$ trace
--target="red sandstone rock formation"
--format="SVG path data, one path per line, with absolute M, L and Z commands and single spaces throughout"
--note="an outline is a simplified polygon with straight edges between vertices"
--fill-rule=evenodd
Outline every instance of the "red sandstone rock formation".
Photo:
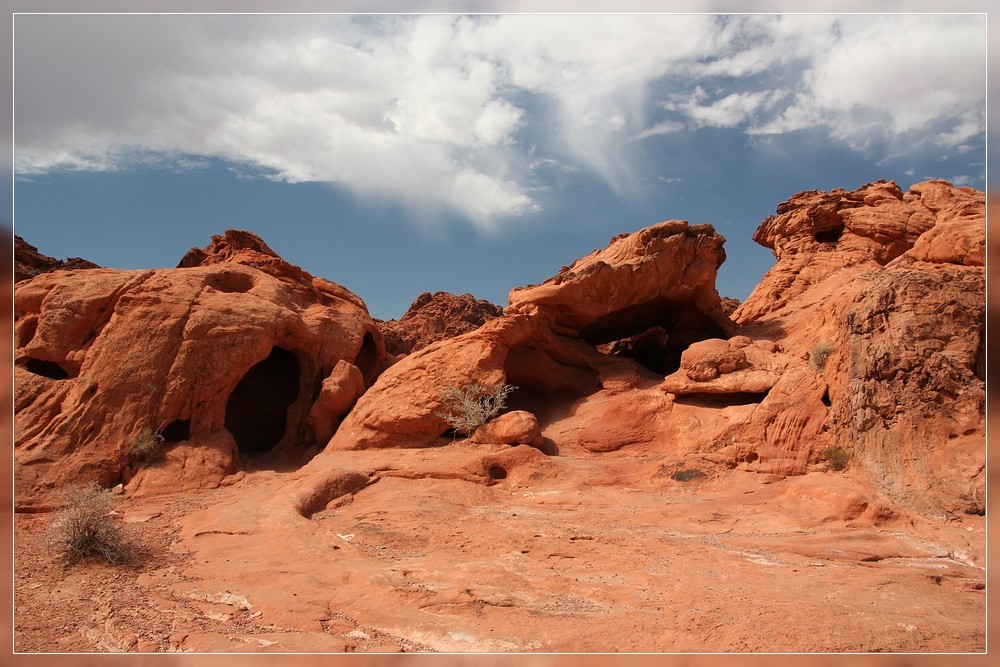
M 59 260 L 40 253 L 36 247 L 28 243 L 19 236 L 14 236 L 14 278 L 16 283 L 46 272 L 57 270 L 65 270 L 99 268 L 95 263 L 75 257 L 64 260 Z
M 665 326 L 673 335 L 682 332 L 686 344 L 702 338 L 705 331 L 731 329 L 731 323 L 723 311 L 715 285 L 716 271 L 725 259 L 724 240 L 710 225 L 690 225 L 685 221 L 669 220 L 630 234 L 624 234 L 612 239 L 608 246 L 577 261 L 540 285 L 516 288 L 509 295 L 508 313 L 543 314 L 551 319 L 554 330 L 573 331 L 592 344 L 606 343 L 645 331 L 653 326 Z
M 424 447 L 436 443 L 449 428 L 440 416 L 442 391 L 474 382 L 488 386 L 504 380 L 518 387 L 510 399 L 511 407 L 531 412 L 541 418 L 567 410 L 588 411 L 583 402 L 605 407 L 615 419 L 583 427 L 586 433 L 574 435 L 574 443 L 592 451 L 608 451 L 654 438 L 647 406 L 657 402 L 638 392 L 627 394 L 626 390 L 644 386 L 654 392 L 660 377 L 625 356 L 635 349 L 625 344 L 621 356 L 599 352 L 593 345 L 629 340 L 655 329 L 667 332 L 650 338 L 662 345 L 644 348 L 643 359 L 655 359 L 656 371 L 676 366 L 681 352 L 692 342 L 725 334 L 733 326 L 721 310 L 714 284 L 717 269 L 723 260 L 722 239 L 710 226 L 671 221 L 614 239 L 608 247 L 577 262 L 542 285 L 513 290 L 506 317 L 491 320 L 477 330 L 416 351 L 383 373 L 376 385 L 362 397 L 329 443 L 329 450 L 389 447 Z
M 80 275 L 57 270 L 18 284 L 15 291 L 15 486 L 18 507 L 44 506 L 58 499 L 52 495 L 68 482 L 95 480 L 109 487 L 123 481 L 131 491 L 173 490 L 211 486 L 233 470 L 238 458 L 273 452 L 301 458 L 316 437 L 309 413 L 324 378 L 350 364 L 370 383 L 384 359 L 380 333 L 361 300 L 340 286 L 312 276 L 281 260 L 252 234 L 231 231 L 204 250 L 189 252 L 184 268 L 130 271 L 91 269 Z M 152 430 L 167 442 L 163 462 L 140 467 L 130 452 L 130 442 Z M 320 433 L 328 438 L 329 419 L 340 417 L 327 407 Z
M 929 180 L 903 193 L 894 183 L 875 182 L 852 192 L 800 193 L 785 203 L 757 231 L 754 238 L 775 250 L 778 262 L 733 316 L 748 336 L 776 340 L 791 357 L 807 360 L 821 351 L 824 362 L 811 372 L 828 387 L 822 401 L 830 412 L 823 428 L 823 440 L 851 452 L 853 467 L 896 501 L 935 514 L 985 511 L 985 200 L 982 192 Z
M 982 512 L 984 484 L 983 195 L 941 182 L 919 184 L 904 196 L 895 184 L 879 182 L 850 193 L 799 193 L 762 224 L 755 237 L 777 249 L 780 261 L 734 315 L 743 326 L 738 329 L 726 317 L 714 288 L 715 270 L 722 261 L 721 238 L 710 228 L 673 221 L 618 238 L 541 285 L 513 290 L 507 316 L 469 334 L 425 348 L 386 372 L 331 440 L 329 449 L 429 446 L 448 428 L 436 414 L 442 389 L 471 382 L 516 384 L 511 405 L 537 415 L 544 437 L 558 451 L 608 452 L 622 448 L 667 456 L 674 467 L 722 472 L 733 468 L 783 476 L 825 469 L 826 450 L 837 446 L 852 455 L 856 471 L 897 499 L 926 512 Z
M 170 445 L 166 462 L 135 475 L 122 500 L 124 517 L 161 558 L 123 571 L 89 567 L 63 579 L 58 591 L 45 588 L 59 570 L 41 550 L 45 516 L 15 512 L 17 650 L 262 651 L 672 651 L 981 652 L 986 643 L 983 489 L 985 358 L 982 194 L 932 181 L 897 198 L 893 184 L 878 183 L 847 194 L 802 193 L 761 228 L 783 254 L 734 325 L 717 317 L 707 287 L 677 290 L 704 263 L 689 245 L 712 245 L 714 231 L 618 239 L 599 265 L 582 260 L 508 313 L 475 331 L 419 349 L 392 367 L 351 407 L 364 386 L 362 369 L 380 366 L 377 331 L 358 306 L 277 259 L 257 238 L 231 233 L 193 256 L 194 267 L 174 272 L 79 272 L 71 282 L 55 272 L 18 288 L 17 498 L 41 507 L 48 487 L 97 477 L 121 461 L 122 426 L 188 406 L 199 416 L 163 429 L 169 441 L 189 430 L 188 442 Z M 194 436 L 221 404 L 241 405 L 249 422 L 252 387 L 281 385 L 281 353 L 267 373 L 240 372 L 279 340 L 301 365 L 300 400 L 285 414 L 308 434 L 334 432 L 326 451 L 293 473 L 237 472 L 212 491 L 157 496 L 134 492 L 191 487 L 223 470 L 234 439 L 222 429 Z M 465 441 L 440 437 L 448 425 L 435 415 L 443 386 L 503 381 L 518 385 L 507 412 Z M 351 340 L 321 371 L 307 370 L 311 341 Z M 662 265 L 666 287 L 649 289 L 645 265 L 664 252 L 680 260 Z M 821 454 L 830 445 L 850 450 L 850 464 L 842 474 L 828 471 Z M 838 235 L 830 231 L 830 205 L 836 218 L 852 220 Z M 606 312 L 584 304 L 586 293 L 601 295 Z M 663 633 L 664 609 L 680 621 Z M 916 236 L 895 215 L 916 219 Z M 519 444 L 536 432 L 541 446 Z
M 385 339 L 387 353 L 394 356 L 402 356 L 423 348 L 432 343 L 473 331 L 488 321 L 502 315 L 503 309 L 485 300 L 477 299 L 469 293 L 458 296 L 439 291 L 434 293 L 423 292 L 410 306 L 402 318 L 378 323 Z
M 144 272 L 92 271 L 86 281 L 70 284 L 55 274 L 22 284 L 17 290 L 17 362 L 18 494 L 29 502 L 45 496 L 44 485 L 94 469 L 105 482 L 136 474 L 126 454 L 128 440 L 142 429 L 159 429 L 172 442 L 167 461 L 196 484 L 213 483 L 232 467 L 234 444 L 261 430 L 227 418 L 233 413 L 252 416 L 254 383 L 279 387 L 278 375 L 299 373 L 282 394 L 291 402 L 277 449 L 316 442 L 327 451 L 446 445 L 448 425 L 440 415 L 443 390 L 471 383 L 516 385 L 508 407 L 538 421 L 543 452 L 584 455 L 622 450 L 662 459 L 662 468 L 720 475 L 731 469 L 783 475 L 825 470 L 824 451 L 837 446 L 851 455 L 851 471 L 905 506 L 935 514 L 984 511 L 985 338 L 984 201 L 981 193 L 934 180 L 903 193 L 894 183 L 876 182 L 852 192 L 799 193 L 760 226 L 754 238 L 776 250 L 777 264 L 730 320 L 714 286 L 716 270 L 724 259 L 723 240 L 710 226 L 669 221 L 618 238 L 541 284 L 513 290 L 506 313 L 469 332 L 420 347 L 376 378 L 383 365 L 382 337 L 357 296 L 284 262 L 253 234 L 232 231 L 184 257 L 181 270 Z M 454 301 L 439 295 L 418 299 L 408 316 L 431 336 L 451 334 L 440 305 Z M 146 469 L 130 488 L 157 488 Z M 262 379 L 250 371 L 264 362 L 268 369 Z

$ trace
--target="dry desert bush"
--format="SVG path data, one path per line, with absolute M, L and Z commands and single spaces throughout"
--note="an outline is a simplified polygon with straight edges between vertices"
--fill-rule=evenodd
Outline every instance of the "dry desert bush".
M 435 414 L 446 421 L 455 433 L 467 436 L 499 414 L 506 406 L 506 399 L 516 387 L 502 382 L 486 387 L 478 383 L 470 383 L 460 387 L 447 387 L 439 396 L 442 406 Z
M 110 494 L 95 483 L 84 486 L 72 486 L 65 491 L 62 508 L 57 512 L 46 533 L 45 542 L 49 551 L 63 559 L 68 565 L 85 560 L 95 560 L 115 565 L 129 562 L 134 552 L 134 548 L 124 530 L 119 518 L 113 511 L 114 502 Z

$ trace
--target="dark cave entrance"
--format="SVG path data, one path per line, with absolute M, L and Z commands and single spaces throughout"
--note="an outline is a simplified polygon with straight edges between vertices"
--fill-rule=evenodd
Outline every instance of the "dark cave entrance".
M 57 380 L 67 379 L 71 376 L 61 365 L 55 362 L 41 360 L 28 357 L 19 364 L 28 371 L 34 374 Z
M 633 305 L 610 314 L 596 320 L 581 331 L 582 337 L 599 351 L 606 354 L 631 358 L 646 369 L 664 376 L 679 370 L 681 354 L 693 343 L 712 338 L 729 338 L 721 325 L 690 302 L 655 299 L 646 303 Z
M 378 369 L 376 363 L 378 360 L 378 350 L 373 336 L 371 332 L 366 332 L 363 338 L 362 345 L 359 352 L 354 361 L 354 365 L 361 371 L 364 378 L 366 386 L 373 384 L 378 374 Z
M 288 409 L 298 396 L 299 388 L 299 364 L 294 354 L 280 347 L 274 347 L 268 357 L 255 365 L 248 371 L 234 389 L 227 402 L 225 426 L 235 439 L 241 455 L 258 456 L 268 453 L 277 445 L 286 432 Z

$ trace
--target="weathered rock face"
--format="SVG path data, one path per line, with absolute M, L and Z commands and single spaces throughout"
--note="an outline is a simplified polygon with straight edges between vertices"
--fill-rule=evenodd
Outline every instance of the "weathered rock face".
M 723 248 L 725 240 L 709 225 L 690 225 L 685 221 L 669 220 L 639 231 L 614 238 L 607 247 L 577 261 L 540 285 L 516 288 L 510 294 L 507 312 L 547 316 L 555 331 L 571 331 L 593 345 L 615 342 L 660 326 L 670 331 L 670 345 L 678 352 L 692 342 L 732 330 L 732 324 L 724 312 L 715 285 L 716 272 L 726 257 Z
M 135 271 L 103 269 L 48 273 L 17 285 L 15 292 L 15 483 L 19 507 L 45 506 L 65 482 L 94 480 L 109 486 L 124 481 L 133 492 L 214 486 L 242 457 L 279 456 L 301 457 L 316 436 L 309 412 L 326 377 L 347 362 L 364 378 L 374 379 L 384 358 L 380 333 L 361 300 L 340 286 L 311 276 L 277 257 L 260 240 L 244 232 L 228 232 L 199 254 L 201 263 L 183 262 L 188 268 Z M 158 432 L 167 442 L 163 462 L 139 467 L 129 445 L 143 433 Z
M 985 203 L 982 193 L 933 180 L 903 193 L 894 183 L 876 182 L 852 192 L 799 193 L 762 224 L 754 238 L 775 250 L 779 262 L 730 318 L 714 287 L 724 240 L 710 227 L 671 220 L 617 239 L 542 284 L 513 290 L 505 312 L 460 335 L 443 313 L 461 311 L 447 295 L 422 296 L 404 319 L 424 327 L 421 345 L 386 370 L 382 335 L 357 296 L 284 262 L 253 234 L 229 231 L 205 249 L 191 251 L 176 270 L 125 272 L 99 269 L 38 277 L 18 285 L 16 344 L 17 489 L 20 503 L 41 503 L 62 479 L 130 480 L 131 490 L 218 483 L 238 455 L 322 447 L 326 453 L 399 447 L 422 448 L 451 443 L 442 393 L 449 388 L 505 382 L 517 386 L 508 401 L 509 415 L 469 439 L 490 443 L 533 444 L 532 458 L 552 454 L 587 457 L 622 450 L 659 461 L 656 470 L 715 476 L 734 470 L 785 476 L 826 470 L 825 451 L 839 447 L 851 457 L 848 474 L 907 508 L 936 515 L 985 511 Z M 144 430 L 158 430 L 170 443 L 166 463 L 136 471 L 127 444 Z
M 760 228 L 754 238 L 775 249 L 779 261 L 734 315 L 748 336 L 778 340 L 786 353 L 798 359 L 820 358 L 811 371 L 828 386 L 824 400 L 830 412 L 822 431 L 825 442 L 850 451 L 855 470 L 900 503 L 934 514 L 985 511 L 985 201 L 982 193 L 938 180 L 915 185 L 904 195 L 894 183 L 876 182 L 853 192 L 801 193 L 782 205 Z
M 506 381 L 518 387 L 510 398 L 510 407 L 533 413 L 544 426 L 555 422 L 563 412 L 584 410 L 581 402 L 615 406 L 610 415 L 631 422 L 619 429 L 605 421 L 588 434 L 573 436 L 585 450 L 609 451 L 650 437 L 635 432 L 644 426 L 627 407 L 639 399 L 613 398 L 640 385 L 655 389 L 661 368 L 677 368 L 681 352 L 692 342 L 717 336 L 734 326 L 722 312 L 714 283 L 717 268 L 723 260 L 722 240 L 709 225 L 691 226 L 681 221 L 671 221 L 611 240 L 609 247 L 575 263 L 542 285 L 513 290 L 506 316 L 491 320 L 477 330 L 415 351 L 387 370 L 371 390 L 363 396 L 329 443 L 329 450 L 389 447 L 424 447 L 437 443 L 449 426 L 439 414 L 444 390 L 473 383 L 487 386 Z M 651 372 L 631 357 L 655 367 Z
M 922 513 L 982 512 L 984 479 L 984 205 L 981 193 L 939 182 L 918 184 L 905 194 L 893 183 L 878 182 L 851 192 L 797 194 L 760 226 L 755 238 L 775 249 L 780 261 L 734 315 L 741 327 L 729 321 L 713 286 L 723 243 L 711 228 L 672 221 L 619 238 L 540 285 L 513 290 L 507 315 L 474 332 L 429 346 L 398 363 L 363 397 L 330 443 L 329 450 L 437 444 L 448 425 L 436 415 L 442 389 L 472 382 L 515 384 L 510 406 L 534 414 L 550 451 L 606 452 L 620 449 L 664 455 L 675 469 L 717 472 L 734 469 L 781 475 L 826 470 L 826 451 L 840 447 L 852 457 L 851 472 Z
M 778 206 L 776 215 L 765 220 L 754 234 L 754 240 L 773 251 L 778 261 L 749 297 L 733 314 L 734 321 L 748 323 L 769 312 L 775 312 L 834 273 L 853 267 L 855 273 L 878 269 L 916 246 L 914 258 L 928 259 L 935 254 L 969 265 L 983 265 L 985 255 L 985 242 L 975 230 L 983 227 L 984 196 L 971 188 L 957 188 L 944 181 L 930 181 L 914 185 L 906 194 L 893 182 L 877 181 L 850 192 L 839 189 L 826 193 L 815 191 L 802 192 Z
M 65 260 L 59 260 L 40 253 L 36 247 L 28 243 L 19 236 L 14 236 L 14 278 L 17 283 L 48 271 L 78 269 L 99 268 L 97 264 L 81 258 L 69 258 Z
M 477 299 L 468 293 L 458 296 L 439 291 L 432 294 L 428 292 L 422 293 L 411 305 L 401 319 L 378 323 L 384 335 L 387 354 L 394 356 L 402 356 L 423 348 L 432 343 L 473 331 L 488 321 L 503 315 L 503 309 L 485 300 Z

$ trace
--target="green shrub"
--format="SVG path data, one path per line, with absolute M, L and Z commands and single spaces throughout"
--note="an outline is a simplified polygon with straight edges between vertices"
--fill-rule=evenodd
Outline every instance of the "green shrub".
M 820 372 L 825 366 L 828 358 L 835 348 L 832 344 L 825 343 L 815 345 L 810 352 L 810 360 L 809 358 L 810 367 L 815 371 Z
M 829 447 L 823 452 L 822 459 L 826 462 L 829 469 L 837 471 L 843 470 L 847 467 L 850 457 L 849 453 L 841 447 Z
M 143 431 L 131 442 L 129 452 L 133 460 L 140 464 L 148 464 L 156 462 L 162 455 L 165 441 L 163 435 L 158 431 L 147 430 Z
M 488 422 L 506 407 L 506 399 L 516 387 L 500 382 L 489 388 L 475 382 L 459 387 L 450 387 L 440 392 L 441 409 L 435 411 L 435 415 L 445 420 L 456 434 L 469 435 L 479 427 Z
M 113 512 L 113 498 L 95 482 L 85 486 L 72 486 L 65 491 L 62 508 L 57 512 L 45 535 L 45 542 L 49 551 L 62 558 L 69 564 L 89 559 L 114 564 L 125 563 L 132 559 L 133 547 L 123 530 L 121 522 Z

